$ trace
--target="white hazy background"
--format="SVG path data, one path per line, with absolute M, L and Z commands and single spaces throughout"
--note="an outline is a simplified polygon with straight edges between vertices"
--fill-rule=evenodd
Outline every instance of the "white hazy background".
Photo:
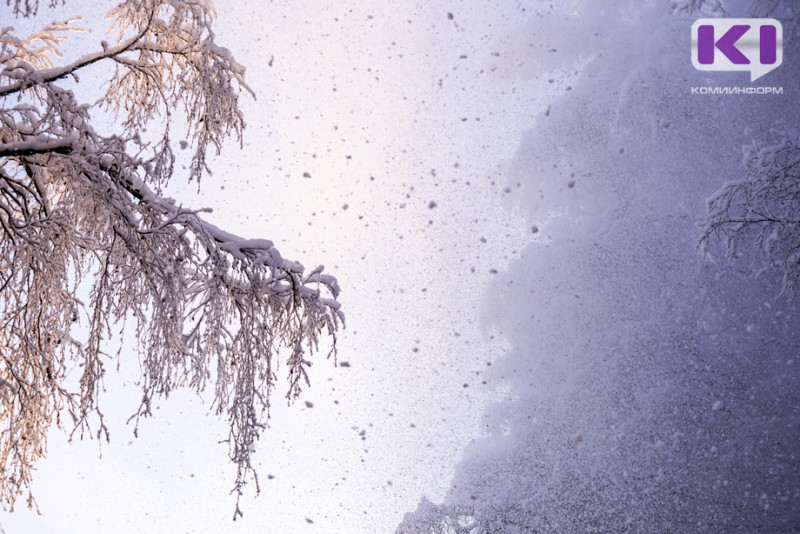
M 274 392 L 271 428 L 263 434 L 255 456 L 262 492 L 257 498 L 252 484 L 241 502 L 245 516 L 233 524 L 235 467 L 227 461 L 226 420 L 213 414 L 208 399 L 180 391 L 159 405 L 154 418 L 140 423 L 138 440 L 125 422 L 140 400 L 135 342 L 127 336 L 119 363 L 109 360 L 104 405 L 112 443 L 76 438 L 70 445 L 62 431 L 51 434 L 47 458 L 39 463 L 33 490 L 43 516 L 23 508 L 0 516 L 5 533 L 98 532 L 186 533 L 205 532 L 391 532 L 424 493 L 433 499 L 444 495 L 465 445 L 483 435 L 481 416 L 487 403 L 502 396 L 504 391 L 482 381 L 481 371 L 505 350 L 502 336 L 480 327 L 480 305 L 489 283 L 535 235 L 513 209 L 506 171 L 524 132 L 570 80 L 565 72 L 552 84 L 535 65 L 547 47 L 522 31 L 536 11 L 522 2 L 393 3 L 341 2 L 250 2 L 218 3 L 217 42 L 229 48 L 247 69 L 247 80 L 258 99 L 243 94 L 241 104 L 248 124 L 243 148 L 232 142 L 211 164 L 214 175 L 204 180 L 199 193 L 177 173 L 172 194 L 186 206 L 214 208 L 210 221 L 242 236 L 271 238 L 284 256 L 312 267 L 320 262 L 339 279 L 348 326 L 339 339 L 339 368 L 319 357 L 312 370 L 312 385 L 295 405 L 286 407 L 282 388 Z M 36 21 L 3 20 L 3 24 L 32 30 L 49 21 L 82 14 L 81 26 L 93 31 L 74 40 L 67 58 L 95 49 L 105 36 L 102 14 L 115 4 L 70 1 L 54 11 L 43 6 Z M 81 85 L 91 87 L 95 79 L 86 74 Z M 109 341 L 109 353 L 115 352 L 120 338 Z

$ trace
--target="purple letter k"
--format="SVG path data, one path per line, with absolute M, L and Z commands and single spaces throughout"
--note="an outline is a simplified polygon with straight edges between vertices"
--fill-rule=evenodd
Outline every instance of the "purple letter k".
M 733 25 L 716 43 L 714 37 L 714 27 L 711 25 L 700 25 L 698 28 L 698 62 L 701 64 L 714 64 L 714 58 L 715 48 L 717 48 L 734 64 L 750 64 L 749 59 L 736 48 L 736 42 L 750 29 L 750 25 Z

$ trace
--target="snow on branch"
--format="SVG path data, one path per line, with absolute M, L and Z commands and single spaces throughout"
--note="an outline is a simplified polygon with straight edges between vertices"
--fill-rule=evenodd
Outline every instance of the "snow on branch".
M 244 122 L 238 106 L 239 91 L 245 87 L 244 70 L 225 49 L 213 43 L 211 3 L 200 0 L 128 0 L 111 12 L 119 42 L 61 67 L 50 65 L 60 43 L 50 27 L 32 39 L 47 43 L 44 47 L 0 31 L 0 179 L 0 502 L 11 505 L 30 483 L 34 464 L 45 452 L 47 430 L 54 424 L 75 434 L 109 438 L 99 403 L 99 394 L 108 358 L 103 350 L 115 324 L 132 323 L 140 348 L 142 400 L 132 419 L 149 416 L 153 400 L 184 386 L 201 392 L 212 385 L 216 412 L 228 416 L 230 459 L 238 466 L 234 490 L 239 496 L 249 479 L 258 482 L 250 462 L 255 443 L 266 424 L 281 364 L 288 375 L 286 397 L 291 403 L 308 384 L 312 357 L 324 344 L 335 355 L 336 333 L 344 323 L 337 281 L 320 267 L 307 272 L 301 264 L 283 258 L 270 240 L 241 238 L 220 228 L 159 192 L 174 173 L 174 158 L 166 128 L 159 142 L 147 143 L 135 133 L 155 119 L 160 122 L 176 104 L 183 103 L 196 150 L 188 179 L 198 179 L 206 169 L 206 146 L 219 148 L 226 137 L 241 138 Z M 126 117 L 116 135 L 102 136 L 91 126 L 90 108 L 58 83 L 91 63 L 108 62 L 112 78 L 104 104 Z M 65 387 L 68 371 L 77 365 L 81 372 L 77 391 Z M 76 338 L 75 325 L 82 325 L 85 336 Z
M 77 137 L 58 138 L 45 135 L 41 135 L 10 143 L 0 143 L 0 157 L 27 156 L 38 154 L 52 153 L 68 154 L 72 152 L 75 141 L 77 141 Z
M 800 281 L 800 144 L 785 131 L 772 131 L 773 139 L 763 146 L 754 143 L 744 148 L 744 163 L 747 175 L 742 179 L 727 182 L 707 200 L 707 215 L 699 225 L 702 231 L 700 245 L 706 251 L 713 242 L 723 243 L 729 261 L 739 257 L 743 250 L 755 247 L 763 259 L 763 269 L 775 270 L 782 278 L 782 293 L 793 295 Z

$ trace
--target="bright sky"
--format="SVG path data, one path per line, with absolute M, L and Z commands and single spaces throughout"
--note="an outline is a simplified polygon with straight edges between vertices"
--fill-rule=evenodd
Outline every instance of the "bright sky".
M 352 366 L 334 368 L 332 362 L 318 361 L 312 370 L 312 385 L 296 405 L 286 408 L 277 390 L 271 428 L 263 435 L 255 457 L 263 488 L 259 497 L 248 491 L 243 501 L 244 518 L 232 524 L 234 467 L 227 460 L 225 419 L 209 413 L 208 400 L 182 392 L 161 403 L 154 419 L 142 422 L 137 440 L 125 420 L 136 409 L 138 368 L 132 340 L 127 338 L 118 375 L 110 364 L 104 403 L 113 441 L 99 449 L 96 439 L 67 443 L 62 433 L 54 432 L 33 486 L 43 516 L 24 510 L 0 514 L 0 521 L 7 534 L 38 532 L 281 532 L 391 532 L 424 493 L 435 501 L 443 495 L 464 446 L 481 434 L 480 417 L 487 400 L 503 393 L 481 385 L 480 371 L 503 350 L 502 339 L 480 327 L 482 293 L 494 270 L 501 270 L 532 235 L 506 201 L 506 170 L 520 140 L 556 88 L 533 78 L 535 54 L 522 30 L 526 19 L 535 15 L 521 3 L 464 1 L 454 5 L 414 3 L 248 1 L 218 5 L 217 37 L 248 70 L 247 80 L 258 98 L 242 97 L 247 126 L 243 151 L 232 143 L 212 164 L 214 176 L 204 181 L 199 197 L 192 186 L 175 188 L 184 205 L 214 207 L 213 223 L 245 236 L 271 238 L 284 256 L 310 267 L 320 262 L 339 279 L 348 326 L 340 338 L 339 358 Z M 79 2 L 69 0 L 59 12 L 42 11 L 39 22 L 88 12 Z M 82 43 L 103 40 L 102 20 L 87 16 L 81 26 L 96 29 Z

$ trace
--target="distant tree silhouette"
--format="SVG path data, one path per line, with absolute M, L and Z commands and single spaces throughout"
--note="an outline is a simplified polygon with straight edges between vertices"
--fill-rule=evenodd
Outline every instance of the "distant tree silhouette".
M 785 131 L 772 131 L 773 139 L 763 145 L 753 144 L 745 148 L 744 161 L 746 172 L 743 179 L 726 182 L 707 202 L 707 215 L 700 225 L 702 230 L 701 245 L 706 249 L 714 242 L 723 242 L 728 259 L 736 259 L 744 247 L 757 246 L 763 259 L 763 268 L 777 271 L 782 278 L 783 293 L 794 295 L 800 280 L 800 145 Z

